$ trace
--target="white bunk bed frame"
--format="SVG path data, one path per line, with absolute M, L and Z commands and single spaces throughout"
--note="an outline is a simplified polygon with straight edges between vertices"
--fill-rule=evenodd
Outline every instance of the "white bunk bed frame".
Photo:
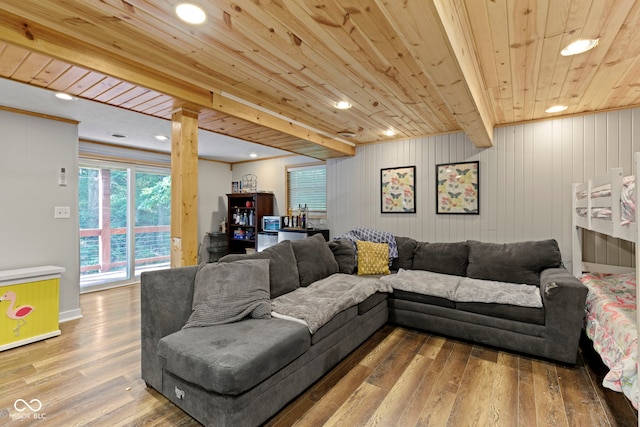
M 585 229 L 636 243 L 640 240 L 638 236 L 638 223 L 639 209 L 636 209 L 636 221 L 626 225 L 621 225 L 621 197 L 624 177 L 621 168 L 613 168 L 608 173 L 582 183 L 574 183 L 572 187 L 572 224 L 573 228 L 572 249 L 572 265 L 573 273 L 577 278 L 585 271 L 597 271 L 603 273 L 621 273 L 637 271 L 637 268 L 619 267 L 602 264 L 587 263 L 583 262 L 582 245 L 582 230 Z M 606 197 L 591 197 L 592 190 L 609 184 L 611 188 L 611 195 Z M 611 210 L 611 218 L 592 218 L 592 210 L 606 208 Z M 638 166 L 640 159 L 640 152 L 634 154 L 634 174 L 638 177 Z M 581 208 L 586 209 L 586 216 L 579 216 L 576 211 Z M 586 193 L 586 198 L 577 198 L 579 193 Z M 636 253 L 636 267 L 639 255 Z
M 623 173 L 621 168 L 613 168 L 606 174 L 582 183 L 573 183 L 572 188 L 572 268 L 574 276 L 579 278 L 583 272 L 596 272 L 612 274 L 635 272 L 636 278 L 640 277 L 640 251 L 636 246 L 635 255 L 635 268 L 583 262 L 582 257 L 582 241 L 583 229 L 589 230 L 633 242 L 637 245 L 640 241 L 638 224 L 640 223 L 640 171 L 640 152 L 635 152 L 633 158 L 633 174 L 636 178 L 635 201 L 636 201 L 635 222 L 625 225 L 621 225 L 621 198 L 623 183 Z M 591 197 L 592 190 L 607 184 L 611 184 L 611 197 Z M 611 208 L 611 218 L 592 218 L 592 209 Z M 636 323 L 638 327 L 638 335 L 640 338 L 640 312 L 636 312 Z M 577 212 L 577 208 L 587 208 L 586 215 L 581 217 Z M 636 305 L 640 308 L 640 292 L 636 292 Z M 586 192 L 586 197 L 582 199 L 577 198 L 581 192 Z M 638 340 L 638 355 L 640 355 L 640 340 Z M 640 417 L 637 423 L 640 427 Z

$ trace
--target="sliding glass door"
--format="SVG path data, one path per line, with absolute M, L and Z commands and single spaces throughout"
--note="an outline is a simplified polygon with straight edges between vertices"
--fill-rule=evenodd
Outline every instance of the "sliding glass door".
M 135 186 L 136 192 L 135 207 L 135 260 L 134 264 L 136 278 L 143 271 L 153 269 L 168 268 L 170 260 L 170 217 L 171 195 L 171 178 L 169 173 L 163 173 L 147 171 L 137 171 L 135 175 Z
M 170 255 L 170 197 L 171 189 L 170 174 L 168 170 L 128 165 L 87 162 L 81 165 L 79 172 L 80 262 L 81 280 L 81 289 L 88 290 L 110 286 L 118 282 L 130 282 L 143 271 L 150 269 L 168 268 Z

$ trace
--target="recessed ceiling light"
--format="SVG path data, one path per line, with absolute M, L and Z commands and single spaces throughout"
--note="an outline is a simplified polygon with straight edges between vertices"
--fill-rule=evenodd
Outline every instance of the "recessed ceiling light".
M 554 105 L 556 106 L 549 107 L 549 108 L 545 110 L 545 112 L 550 113 L 554 113 L 563 111 L 567 110 L 568 106 L 562 105 Z
M 564 56 L 568 56 L 580 54 L 592 49 L 598 45 L 599 39 L 580 39 L 570 44 L 563 49 L 562 48 L 561 55 Z
M 258 157 L 259 156 L 255 153 L 251 153 L 250 152 L 249 157 L 254 158 Z
M 346 130 L 341 131 L 337 132 L 337 135 L 342 137 L 349 138 L 355 137 L 356 134 L 354 132 Z
M 55 94 L 56 97 L 63 100 L 72 100 L 74 99 L 73 96 L 70 95 L 66 93 L 65 93 L 60 92 Z
M 167 136 L 163 135 L 154 135 L 154 138 L 160 141 L 165 141 L 169 139 Z
M 390 129 L 388 129 L 383 132 L 385 136 L 392 136 L 396 135 L 396 132 L 394 130 Z
M 339 101 L 334 103 L 335 108 L 340 109 L 348 109 L 352 107 L 352 104 L 347 101 Z
M 202 8 L 193 4 L 187 3 L 181 3 L 175 6 L 175 12 L 177 16 L 185 22 L 190 24 L 197 25 L 204 23 L 206 21 L 207 17 L 205 13 Z
M 109 135 L 115 138 L 127 138 L 127 135 L 122 133 L 114 132 L 110 133 L 109 134 Z

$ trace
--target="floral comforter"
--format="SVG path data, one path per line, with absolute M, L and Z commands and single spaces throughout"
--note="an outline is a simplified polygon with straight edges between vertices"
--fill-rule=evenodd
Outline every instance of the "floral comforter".
M 586 273 L 580 279 L 589 289 L 586 304 L 585 327 L 587 336 L 593 341 L 594 348 L 600 355 L 604 363 L 610 370 L 603 380 L 603 386 L 616 391 L 623 392 L 637 410 L 638 406 L 637 369 L 637 348 L 636 279 L 635 274 L 625 274 L 607 275 L 592 273 Z

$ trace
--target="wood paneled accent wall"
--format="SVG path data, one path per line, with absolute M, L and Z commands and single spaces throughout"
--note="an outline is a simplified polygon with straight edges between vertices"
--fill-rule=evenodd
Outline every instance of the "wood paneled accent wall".
M 410 236 L 422 241 L 459 241 L 471 239 L 493 242 L 506 242 L 550 238 L 558 239 L 566 265 L 570 268 L 571 252 L 571 184 L 602 174 L 612 167 L 622 167 L 625 175 L 632 174 L 632 154 L 640 149 L 640 109 L 630 109 L 495 128 L 494 147 L 486 149 L 475 148 L 463 133 L 459 133 L 358 147 L 356 157 L 332 159 L 327 161 L 327 186 L 329 222 L 334 237 L 356 227 L 363 226 L 392 231 L 398 235 Z M 436 215 L 435 164 L 469 161 L 480 161 L 480 215 Z M 380 214 L 380 168 L 416 165 L 416 214 Z M 614 239 L 591 234 L 585 238 L 585 252 L 592 262 L 615 262 L 621 265 L 633 265 L 633 244 L 620 244 Z

